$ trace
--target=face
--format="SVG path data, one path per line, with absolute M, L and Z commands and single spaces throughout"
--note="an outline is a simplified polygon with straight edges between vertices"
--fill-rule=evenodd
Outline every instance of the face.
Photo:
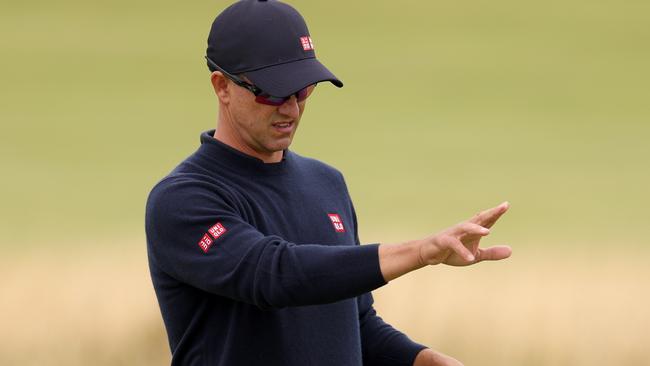
M 220 100 L 220 111 L 218 127 L 215 137 L 245 153 L 259 158 L 267 162 L 276 162 L 282 159 L 282 151 L 290 146 L 305 108 L 306 100 L 298 102 L 295 95 L 280 106 L 271 106 L 256 102 L 253 93 L 225 78 L 227 85 L 224 90 L 216 90 Z

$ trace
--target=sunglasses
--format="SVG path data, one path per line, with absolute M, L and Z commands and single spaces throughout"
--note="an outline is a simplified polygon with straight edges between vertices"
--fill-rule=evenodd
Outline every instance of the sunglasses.
M 268 94 L 258 87 L 245 81 L 238 77 L 229 73 L 220 67 L 209 58 L 205 56 L 209 66 L 219 71 L 224 75 L 235 83 L 235 84 L 248 90 L 256 96 L 255 100 L 257 103 L 274 106 L 280 106 L 286 102 L 294 95 L 296 96 L 297 102 L 302 102 L 308 98 L 315 88 L 315 84 L 310 85 L 287 97 L 279 97 Z

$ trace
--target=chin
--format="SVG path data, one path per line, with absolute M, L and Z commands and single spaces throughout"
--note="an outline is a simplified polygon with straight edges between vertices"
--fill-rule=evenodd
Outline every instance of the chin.
M 288 139 L 283 139 L 277 142 L 272 150 L 277 151 L 281 151 L 287 149 L 291 144 L 292 143 L 292 139 L 290 138 Z

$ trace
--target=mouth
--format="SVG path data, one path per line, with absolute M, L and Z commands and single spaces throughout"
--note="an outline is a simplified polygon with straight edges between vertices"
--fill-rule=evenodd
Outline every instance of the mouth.
M 272 124 L 273 127 L 278 131 L 282 133 L 287 133 L 292 131 L 294 125 L 294 121 L 290 121 L 286 122 L 277 122 Z

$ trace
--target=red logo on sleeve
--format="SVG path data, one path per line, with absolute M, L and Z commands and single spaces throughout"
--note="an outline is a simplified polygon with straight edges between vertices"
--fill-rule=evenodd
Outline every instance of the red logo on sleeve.
M 206 254 L 216 239 L 223 235 L 227 230 L 221 223 L 217 223 L 207 230 L 209 232 L 204 234 L 204 235 L 198 243 L 199 246 Z
M 208 231 L 213 238 L 216 239 L 226 232 L 226 228 L 220 223 L 217 223 L 208 230 Z
M 333 225 L 336 232 L 345 232 L 345 229 L 343 223 L 338 214 L 328 214 L 329 217 L 332 222 Z
M 206 254 L 213 243 L 213 241 L 207 233 L 206 233 L 198 243 L 199 246 Z

